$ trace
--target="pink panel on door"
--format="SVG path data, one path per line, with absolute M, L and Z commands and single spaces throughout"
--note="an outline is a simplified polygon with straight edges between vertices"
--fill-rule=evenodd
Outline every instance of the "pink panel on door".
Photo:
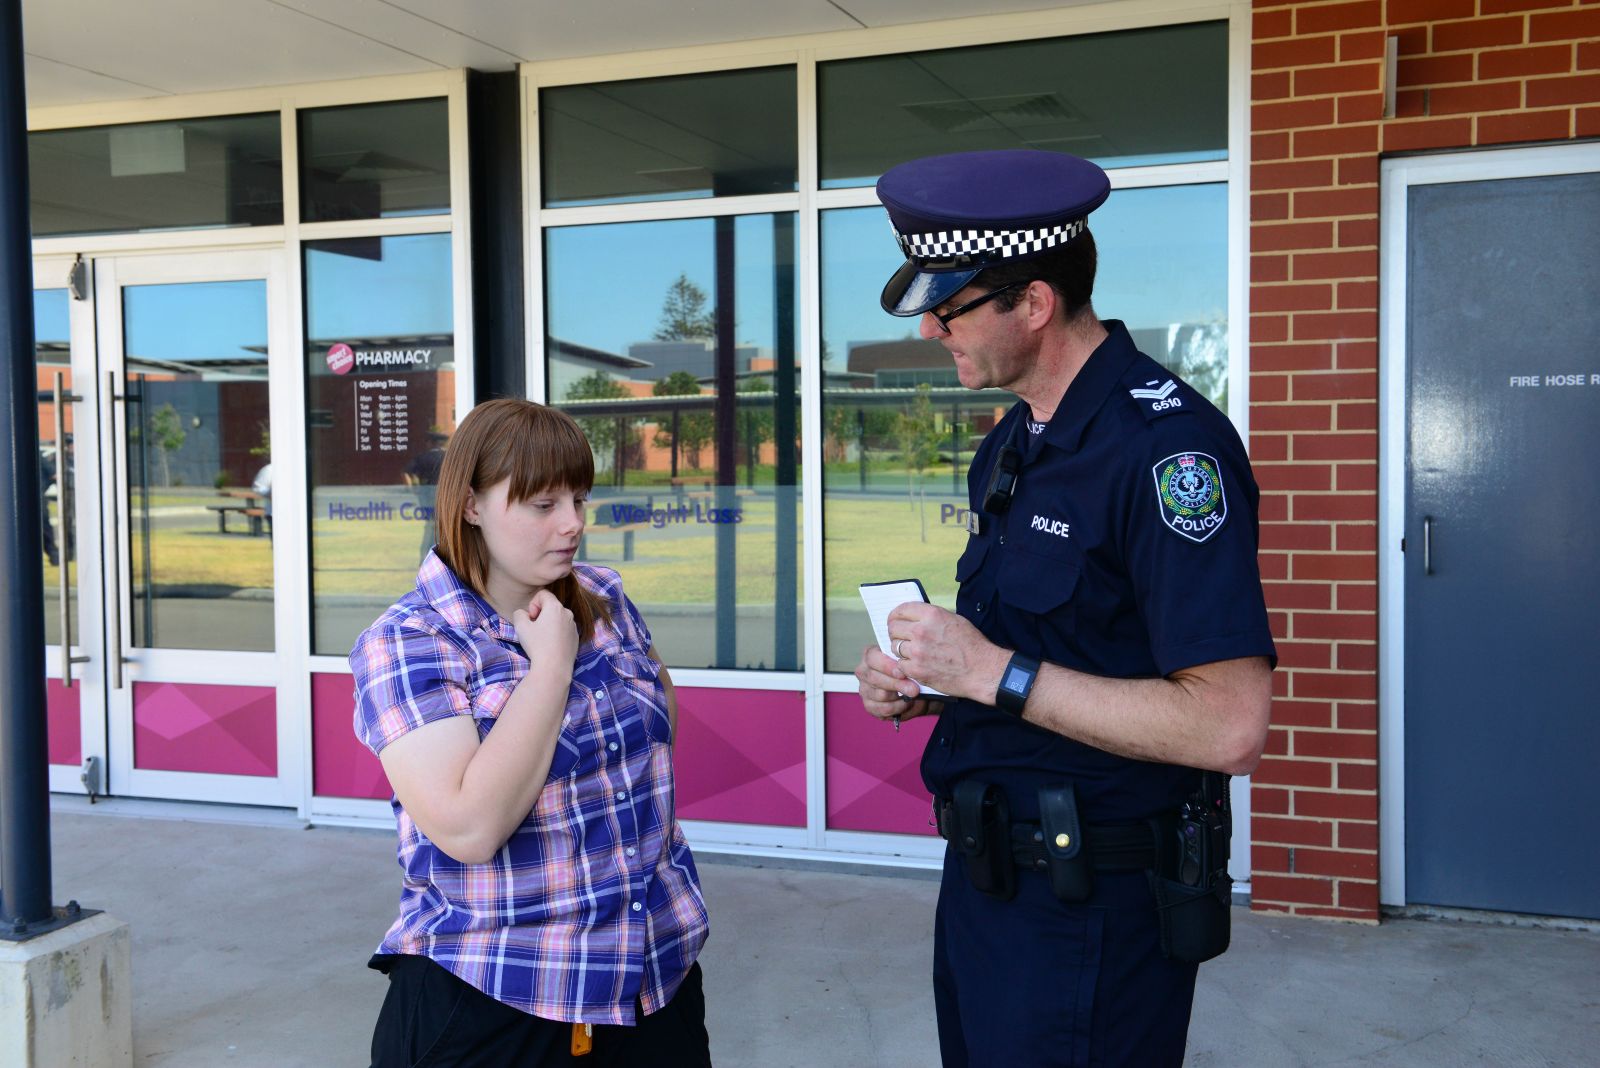
M 927 716 L 906 722 L 897 734 L 891 724 L 875 719 L 865 711 L 858 695 L 843 693 L 825 694 L 827 825 L 830 829 L 936 835 L 936 830 L 930 826 L 930 795 L 920 778 L 919 760 L 937 717 Z
M 164 683 L 135 683 L 133 693 L 134 753 L 136 769 L 273 777 L 277 775 L 276 692 L 273 687 Z
M 678 731 L 675 748 L 677 811 L 679 818 L 768 825 L 804 826 L 806 821 L 805 730 L 804 696 L 799 692 L 713 689 L 677 687 Z
M 379 760 L 355 736 L 353 726 L 354 707 L 353 678 L 348 674 L 314 674 L 312 678 L 313 758 L 313 791 L 317 796 L 390 800 L 392 791 Z
M 78 766 L 82 763 L 80 688 L 76 685 L 69 689 L 59 680 L 46 679 L 47 710 L 47 751 L 49 764 Z

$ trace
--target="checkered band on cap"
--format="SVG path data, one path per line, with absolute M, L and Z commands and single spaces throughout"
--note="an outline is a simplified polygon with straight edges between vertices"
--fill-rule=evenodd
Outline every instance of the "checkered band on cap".
M 952 263 L 965 264 L 992 263 L 1036 254 L 1064 243 L 1078 236 L 1085 229 L 1086 219 L 1080 218 L 1057 226 L 1020 230 L 950 230 L 924 233 L 904 234 L 896 231 L 896 238 L 903 252 L 909 259 L 922 263 Z

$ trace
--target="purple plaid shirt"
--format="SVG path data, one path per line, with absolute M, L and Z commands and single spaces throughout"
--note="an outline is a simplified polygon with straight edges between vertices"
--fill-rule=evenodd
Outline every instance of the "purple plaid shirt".
M 594 637 L 578 649 L 563 725 L 548 777 L 532 811 L 490 862 L 463 865 L 433 845 L 394 798 L 403 879 L 399 915 L 377 952 L 428 956 L 483 993 L 533 1015 L 561 1022 L 634 1024 L 636 996 L 649 1015 L 669 1002 L 700 952 L 709 927 L 692 855 L 675 819 L 670 720 L 649 633 L 613 570 L 578 564 L 579 582 L 609 605 L 612 626 L 597 620 Z M 355 733 L 375 753 L 414 728 L 452 716 L 471 714 L 483 738 L 530 665 L 512 628 L 431 552 L 420 569 L 417 588 L 389 609 L 358 638 L 350 658 L 356 685 Z

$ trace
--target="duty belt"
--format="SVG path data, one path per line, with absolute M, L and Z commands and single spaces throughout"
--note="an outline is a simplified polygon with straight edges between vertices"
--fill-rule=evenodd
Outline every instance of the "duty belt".
M 1149 823 L 1090 825 L 1083 830 L 1092 869 L 1105 871 L 1145 870 L 1155 868 L 1157 859 L 1154 831 Z M 1010 822 L 1010 853 L 1017 866 L 1044 872 L 1049 869 L 1049 841 L 1040 822 Z M 934 798 L 935 816 L 940 836 L 950 841 L 956 832 L 955 805 L 951 798 Z

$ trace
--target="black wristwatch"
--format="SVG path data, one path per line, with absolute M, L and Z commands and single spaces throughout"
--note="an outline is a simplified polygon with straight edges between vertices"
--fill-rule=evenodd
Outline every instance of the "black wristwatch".
M 1040 668 L 1040 661 L 1017 651 L 1011 658 L 1003 673 L 997 689 L 996 707 L 1021 719 L 1025 704 L 1038 676 Z

